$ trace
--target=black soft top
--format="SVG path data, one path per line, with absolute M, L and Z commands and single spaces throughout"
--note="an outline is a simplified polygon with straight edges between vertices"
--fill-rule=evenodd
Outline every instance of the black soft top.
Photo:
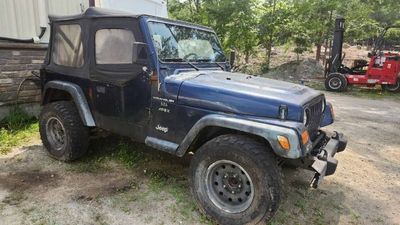
M 112 9 L 108 9 L 95 7 L 89 7 L 86 11 L 80 14 L 71 15 L 65 16 L 49 15 L 50 22 L 58 22 L 78 20 L 84 19 L 103 18 L 136 18 L 144 16 L 151 18 L 157 21 L 163 21 L 169 23 L 184 25 L 186 26 L 200 28 L 213 32 L 213 30 L 209 27 L 191 23 L 183 21 L 179 21 L 160 17 L 150 15 L 142 14 L 133 14 L 129 12 L 121 11 Z
M 109 64 L 99 65 L 95 64 L 95 57 L 94 53 L 95 43 L 95 32 L 99 29 L 110 29 L 110 27 L 129 29 L 134 33 L 135 41 L 140 42 L 145 42 L 145 38 L 143 33 L 140 28 L 140 18 L 150 21 L 165 23 L 188 27 L 213 32 L 211 28 L 186 22 L 142 14 L 137 15 L 127 12 L 101 8 L 90 7 L 84 12 L 80 14 L 67 16 L 49 16 L 52 26 L 52 31 L 50 43 L 48 50 L 48 59 L 45 68 L 60 74 L 83 78 L 89 78 L 96 80 L 105 80 L 117 84 L 123 84 L 131 80 L 133 76 L 132 71 L 142 70 L 142 64 L 117 65 Z M 83 48 L 82 56 L 84 62 L 82 66 L 78 67 L 73 66 L 57 65 L 52 59 L 52 45 L 57 27 L 66 24 L 80 24 L 82 28 L 81 33 L 81 39 L 82 45 L 77 45 Z M 77 54 L 77 49 L 73 49 L 75 50 L 64 54 Z M 66 41 L 68 45 L 74 44 L 70 41 Z M 110 71 L 112 71 L 112 79 L 110 80 Z M 93 30 L 88 28 L 93 26 Z M 136 67 L 140 67 L 138 70 Z
M 71 15 L 65 16 L 49 15 L 50 22 L 51 21 L 63 21 L 76 20 L 90 18 L 96 18 L 103 17 L 101 18 L 108 17 L 132 17 L 136 18 L 141 15 L 130 14 L 132 13 L 117 10 L 107 9 L 94 7 L 90 7 L 84 12 L 80 14 Z

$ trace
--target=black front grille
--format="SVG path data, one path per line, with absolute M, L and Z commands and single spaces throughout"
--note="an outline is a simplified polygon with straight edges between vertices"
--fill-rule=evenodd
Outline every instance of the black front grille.
M 308 117 L 307 129 L 310 135 L 311 140 L 313 140 L 317 137 L 318 133 L 319 126 L 323 115 L 322 108 L 324 103 L 323 98 L 322 96 L 319 97 L 314 99 L 309 103 L 305 106 Z

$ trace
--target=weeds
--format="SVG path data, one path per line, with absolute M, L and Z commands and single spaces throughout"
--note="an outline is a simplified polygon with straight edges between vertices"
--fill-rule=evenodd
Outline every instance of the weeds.
M 157 170 L 147 173 L 150 179 L 149 186 L 151 191 L 157 193 L 163 191 L 173 196 L 176 202 L 176 207 L 178 208 L 178 212 L 186 219 L 190 219 L 193 220 L 193 214 L 197 209 L 197 208 L 193 200 L 189 191 L 189 186 L 187 179 L 180 179 L 175 176 L 172 176 L 163 170 Z M 201 218 L 203 223 L 207 223 L 211 222 L 205 218 Z
M 141 151 L 140 151 L 143 146 L 138 146 L 138 145 L 131 142 L 129 142 L 125 140 L 120 140 L 117 146 L 116 147 L 116 151 L 113 155 L 114 157 L 128 167 L 132 167 L 135 166 L 146 158 L 145 154 Z
M 0 154 L 6 154 L 14 147 L 19 146 L 19 145 L 35 136 L 38 136 L 38 125 L 37 120 L 27 115 L 28 114 L 18 107 L 15 107 L 10 110 L 9 115 L 0 122 Z
M 382 99 L 386 98 L 396 100 L 400 100 L 400 94 L 381 90 L 380 88 L 376 88 L 372 89 L 370 88 L 356 87 L 351 87 L 348 89 L 349 90 L 340 94 L 366 98 L 371 99 L 376 99 L 374 100 Z

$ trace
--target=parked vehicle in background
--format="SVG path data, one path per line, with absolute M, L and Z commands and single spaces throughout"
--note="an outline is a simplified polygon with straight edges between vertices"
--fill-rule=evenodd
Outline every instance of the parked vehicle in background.
M 190 169 L 190 180 L 192 193 L 201 211 L 220 224 L 255 224 L 270 220 L 277 210 L 281 199 L 283 185 L 280 167 L 284 162 L 316 172 L 310 186 L 317 187 L 323 177 L 334 174 L 338 163 L 334 156 L 345 149 L 347 141 L 341 133 L 328 134 L 320 129 L 334 122 L 332 105 L 326 101 L 324 95 L 305 86 L 238 73 L 232 73 L 215 32 L 210 28 L 179 21 L 144 15 L 133 15 L 121 12 L 89 8 L 84 14 L 75 16 L 51 18 L 52 33 L 47 59 L 41 73 L 43 109 L 40 118 L 40 134 L 44 145 L 51 156 L 62 161 L 73 161 L 86 153 L 90 129 L 99 128 L 142 142 L 151 147 L 180 157 L 192 153 Z
M 359 59 L 355 60 L 352 67 L 347 67 L 342 63 L 345 56 L 342 52 L 343 41 L 344 37 L 345 22 L 345 18 L 337 18 L 335 24 L 335 28 L 332 48 L 331 53 L 331 57 L 328 61 L 325 73 L 327 77 L 325 81 L 325 86 L 326 90 L 340 92 L 346 90 L 349 85 L 363 85 L 369 87 L 373 87 L 376 85 L 381 85 L 382 89 L 393 92 L 400 92 L 400 54 L 391 52 L 383 52 L 382 49 L 384 37 L 388 29 L 395 28 L 400 28 L 399 26 L 390 26 L 385 28 L 380 36 L 375 41 L 373 50 L 368 55 L 371 61 L 361 60 Z

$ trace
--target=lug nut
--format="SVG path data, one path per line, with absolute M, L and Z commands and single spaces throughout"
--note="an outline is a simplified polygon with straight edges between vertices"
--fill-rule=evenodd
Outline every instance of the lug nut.
M 241 188 L 241 184 L 239 184 L 238 187 Z
M 227 173 L 226 175 L 225 173 L 224 178 L 227 179 L 228 177 Z
M 223 185 L 223 188 L 226 189 L 226 185 Z
M 235 194 L 235 191 L 230 192 L 233 194 Z

